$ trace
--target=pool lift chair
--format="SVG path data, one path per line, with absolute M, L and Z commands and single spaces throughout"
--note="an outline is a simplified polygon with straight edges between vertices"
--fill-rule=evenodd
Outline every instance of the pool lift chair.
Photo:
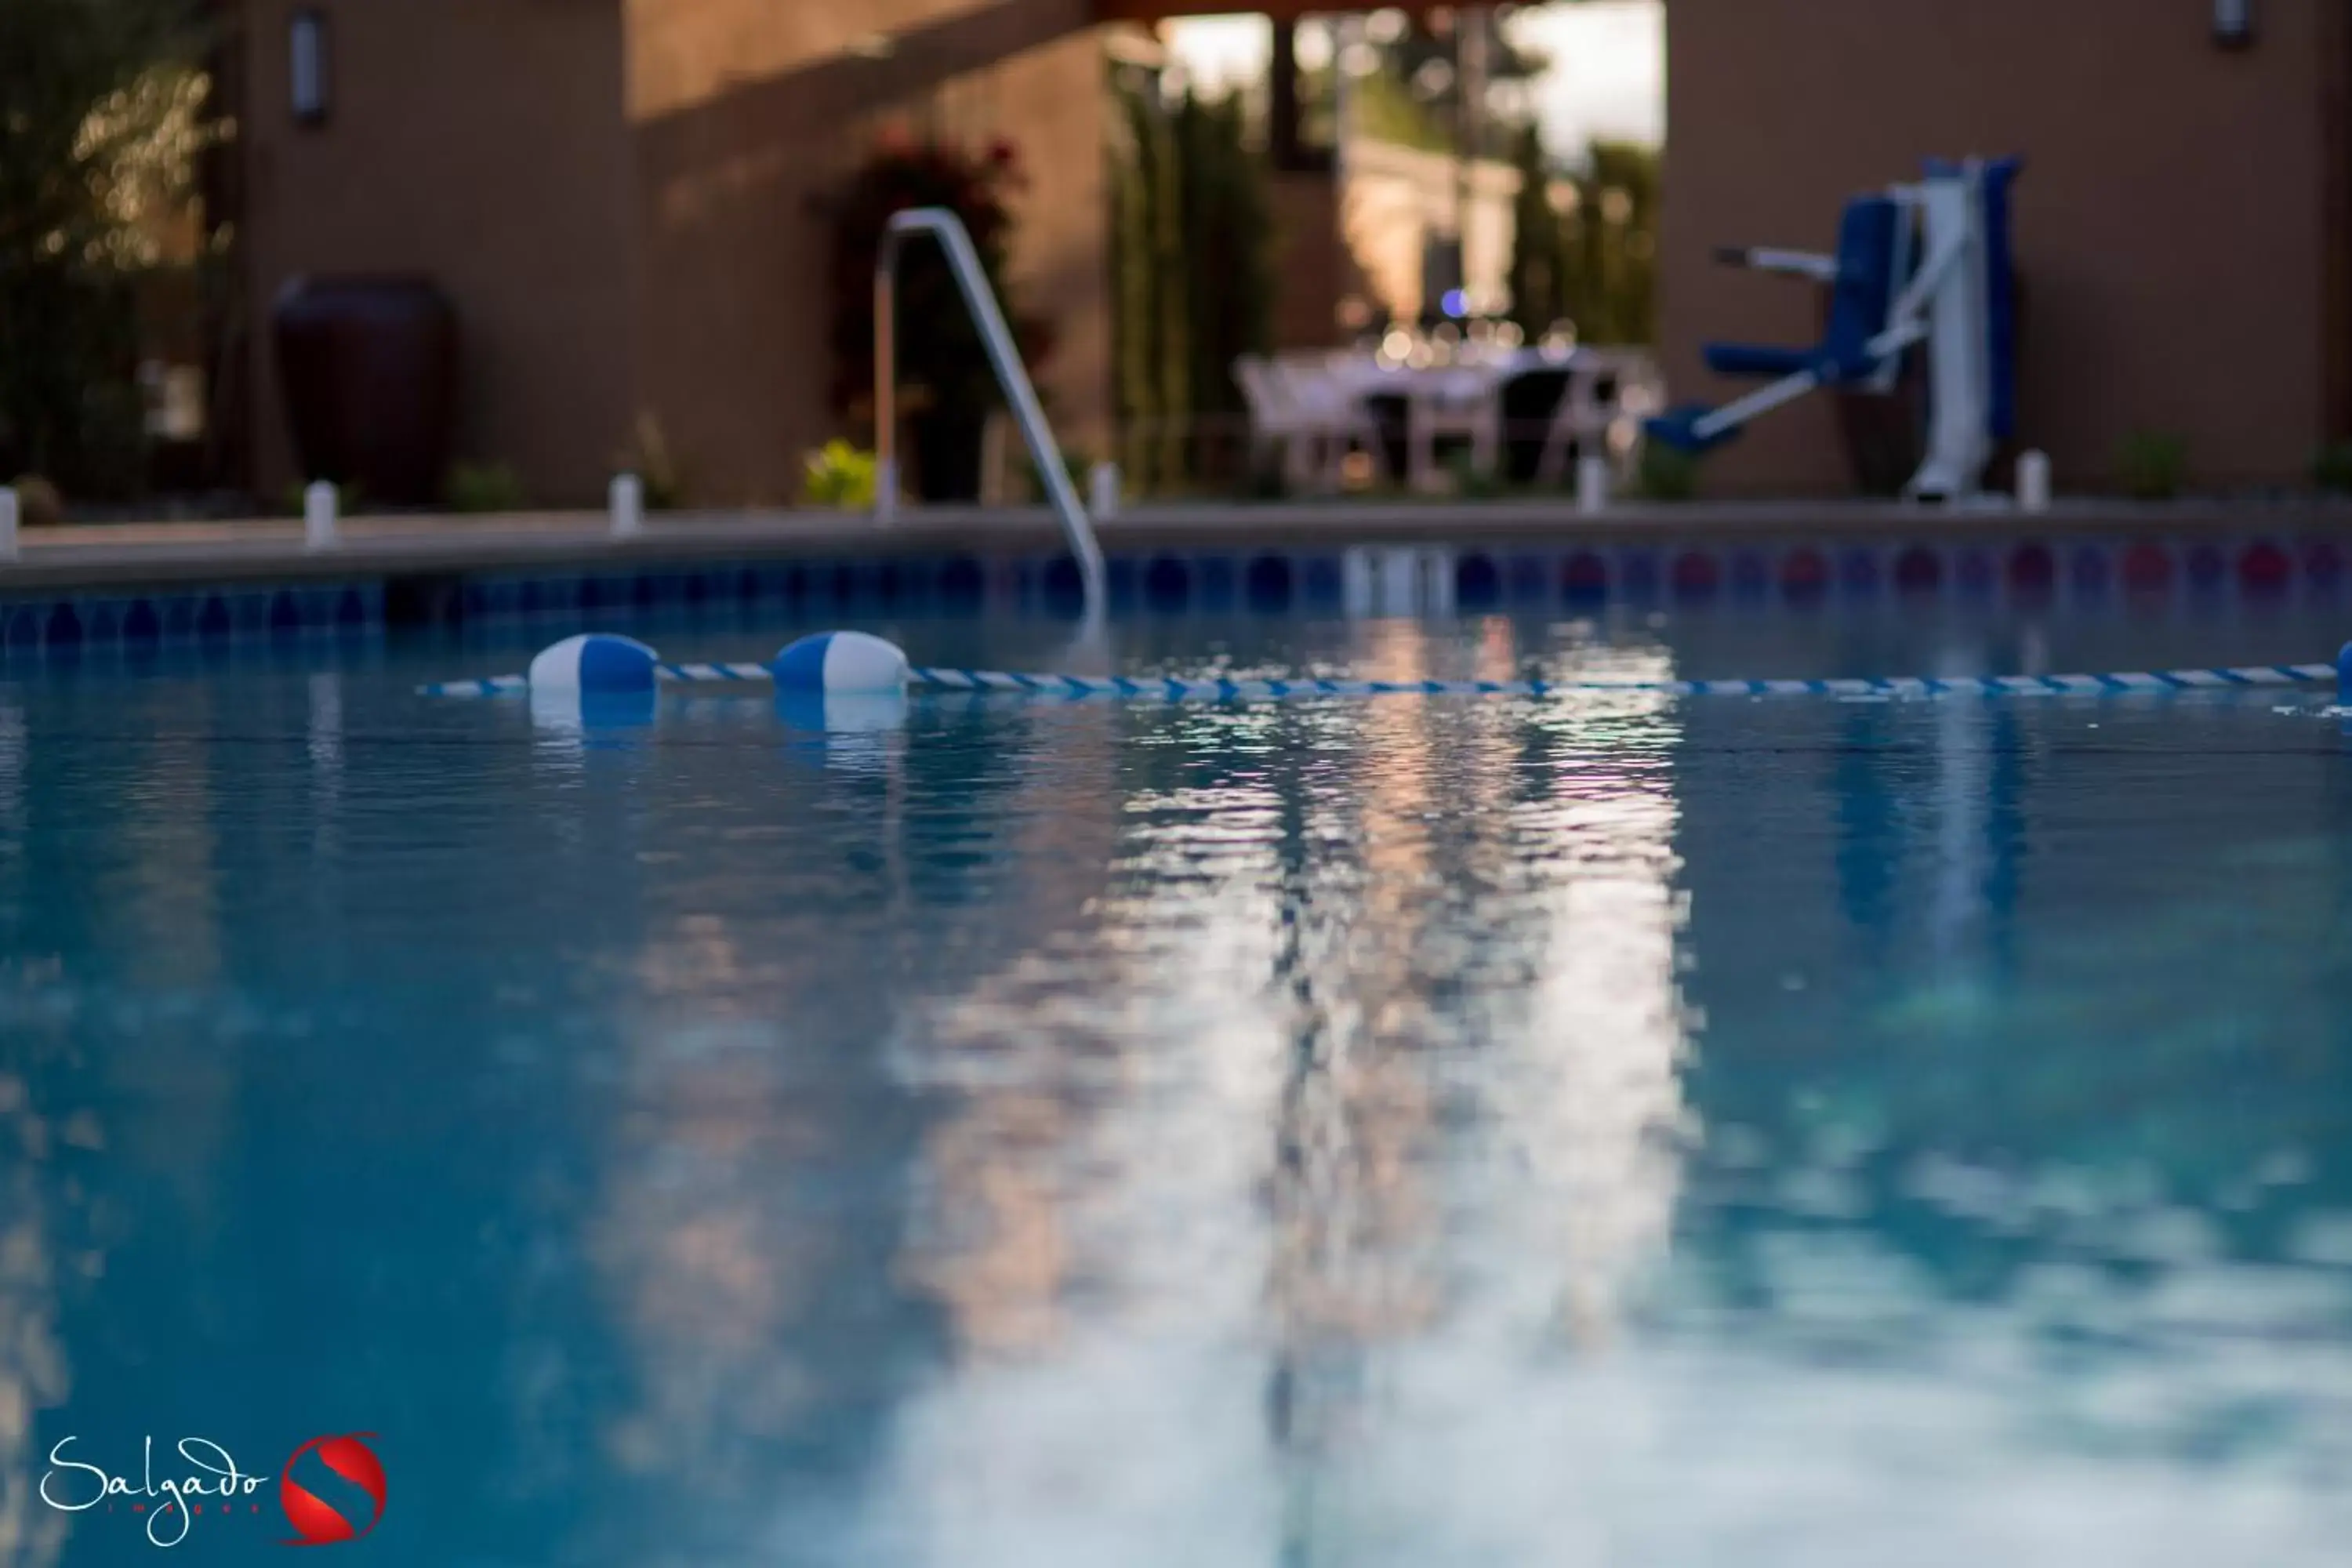
M 1832 288 L 1827 327 L 1822 342 L 1806 348 L 1708 342 L 1702 351 L 1708 368 L 1724 376 L 1770 378 L 1757 390 L 1720 406 L 1685 405 L 1645 423 L 1650 438 L 1695 453 L 1721 445 L 1762 415 L 1826 387 L 1887 396 L 1895 390 L 1906 352 L 1922 345 L 1927 358 L 1928 414 L 1925 459 L 1905 488 L 1906 500 L 1961 503 L 1982 497 L 1982 475 L 1998 445 L 2014 432 L 2014 292 L 2009 194 L 2021 160 L 1931 162 L 1923 182 L 1854 197 L 1844 207 L 1835 256 L 1763 248 L 1726 248 L 1717 254 L 1727 264 L 1817 280 Z

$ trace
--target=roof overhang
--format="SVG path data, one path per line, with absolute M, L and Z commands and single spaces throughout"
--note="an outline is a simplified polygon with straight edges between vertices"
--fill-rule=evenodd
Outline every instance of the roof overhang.
M 1229 15 L 1256 15 L 1282 21 L 1296 21 L 1310 15 L 1335 15 L 1366 7 L 1335 4 L 1330 0 L 1263 0 L 1256 5 L 1238 4 L 1234 0 L 1093 0 L 1097 16 L 1102 22 L 1153 22 L 1180 16 Z M 1459 8 L 1430 0 L 1390 0 L 1386 6 L 1420 16 L 1435 10 Z

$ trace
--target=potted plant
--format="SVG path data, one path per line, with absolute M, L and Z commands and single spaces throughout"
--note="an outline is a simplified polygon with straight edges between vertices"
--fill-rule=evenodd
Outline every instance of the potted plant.
M 1049 350 L 1044 323 L 1013 311 L 1003 281 L 1013 219 L 1007 199 L 1022 184 L 1014 150 L 1002 140 L 978 153 L 942 142 L 894 140 L 881 143 L 840 195 L 835 212 L 834 388 L 835 409 L 846 417 L 871 417 L 874 391 L 873 275 L 886 226 L 893 214 L 910 207 L 945 207 L 961 218 L 1024 359 L 1033 370 Z M 915 240 L 902 251 L 898 281 L 898 384 L 914 486 L 927 500 L 970 500 L 979 497 L 984 423 L 999 395 L 982 340 L 940 248 L 929 240 Z

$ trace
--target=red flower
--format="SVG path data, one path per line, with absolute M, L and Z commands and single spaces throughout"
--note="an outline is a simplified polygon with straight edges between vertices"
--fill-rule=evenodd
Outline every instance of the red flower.
M 990 164 L 1000 169 L 1009 169 L 1013 165 L 1016 158 L 1016 149 L 1009 140 L 1001 136 L 992 140 L 987 148 L 987 160 Z

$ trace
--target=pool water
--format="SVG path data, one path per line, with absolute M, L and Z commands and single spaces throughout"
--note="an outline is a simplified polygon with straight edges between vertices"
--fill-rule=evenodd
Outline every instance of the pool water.
M 162 1526 L 180 1561 L 242 1561 L 291 1535 L 278 1474 L 311 1437 L 363 1433 L 386 1478 L 380 1519 L 352 1561 L 570 1565 L 2053 1564 L 2337 1563 L 2352 1526 L 2352 751 L 2331 691 L 1898 701 L 1652 698 L 1299 700 L 1252 707 L 929 698 L 833 721 L 737 691 L 609 713 L 415 698 L 416 681 L 520 668 L 535 637 L 255 654 L 220 664 L 0 671 L 0 1560 L 30 1567 L 148 1562 L 158 1521 L 129 1494 L 71 1512 L 95 1466 L 136 1488 L 198 1438 L 268 1484 Z M 2105 615 L 1600 612 L 1590 619 L 1148 622 L 1113 628 L 1119 668 L 1424 677 L 1910 675 L 2329 658 L 2347 619 L 2321 605 Z M 1051 668 L 1061 627 L 990 620 L 882 624 L 922 661 Z M 674 658 L 752 658 L 797 628 L 740 621 L 646 629 Z M 310 1458 L 300 1481 L 361 1526 L 373 1500 Z

